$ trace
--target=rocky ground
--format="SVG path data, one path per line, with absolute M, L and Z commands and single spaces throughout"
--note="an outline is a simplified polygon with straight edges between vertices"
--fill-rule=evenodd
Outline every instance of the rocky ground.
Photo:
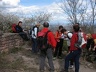
M 25 47 L 21 48 L 18 48 L 12 49 L 6 54 L 7 53 L 3 53 L 0 59 L 0 72 L 39 72 L 39 54 L 35 54 L 31 52 L 31 48 Z M 80 72 L 96 72 L 96 70 L 94 67 L 95 64 L 96 66 L 96 62 L 93 66 L 93 64 L 82 60 L 81 58 L 80 61 Z M 55 61 L 54 59 L 55 72 L 60 72 L 60 71 L 63 67 L 63 61 L 65 60 L 61 59 L 56 59 Z M 46 66 L 45 67 L 46 71 L 44 72 L 48 72 L 48 68 L 49 70 L 47 59 L 46 60 Z M 70 72 L 74 72 L 74 67 L 72 71 L 72 69 L 70 69 Z

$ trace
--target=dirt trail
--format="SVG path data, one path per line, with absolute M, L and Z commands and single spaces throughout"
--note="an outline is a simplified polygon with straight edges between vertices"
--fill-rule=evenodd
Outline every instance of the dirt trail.
M 39 72 L 39 54 L 35 55 L 36 54 L 32 54 L 33 56 L 34 57 L 29 57 L 29 58 L 25 56 L 22 56 L 25 62 L 25 63 L 28 67 L 36 69 L 36 72 Z M 94 69 L 91 63 L 85 62 L 81 60 L 80 67 L 80 72 L 96 72 L 96 71 L 95 67 Z M 63 66 L 64 62 L 63 64 L 64 60 L 62 59 L 57 59 L 53 61 L 54 63 L 55 68 L 55 72 L 61 72 L 59 71 L 63 68 L 64 64 Z M 46 66 L 45 67 L 46 71 L 44 72 L 48 72 L 48 62 L 46 58 Z M 74 68 L 72 71 L 74 72 Z M 69 71 L 71 72 L 71 70 Z M 30 51 L 30 48 L 29 49 Z M 33 72 L 34 72 L 34 71 L 33 70 Z
M 7 55 L 5 60 L 9 60 L 5 62 L 7 63 L 3 63 L 7 65 L 2 65 L 4 66 L 0 69 L 0 72 L 39 72 L 39 54 L 35 54 L 31 52 L 31 48 L 27 48 L 27 47 L 22 49 L 16 53 L 11 53 L 8 55 Z M 87 62 L 81 61 L 80 68 L 80 72 L 96 72 L 96 69 L 93 68 L 92 64 Z M 64 62 L 63 64 L 64 60 L 62 59 L 56 59 L 55 61 L 54 59 L 55 72 L 60 72 L 64 65 L 63 66 Z M 47 70 L 44 72 L 49 72 L 48 69 L 49 69 L 48 64 L 47 58 L 46 60 L 46 64 L 45 68 Z M 74 72 L 74 70 L 72 71 L 71 69 L 70 72 Z M 9 62 L 9 66 L 8 64 L 7 66 L 8 63 L 6 62 Z

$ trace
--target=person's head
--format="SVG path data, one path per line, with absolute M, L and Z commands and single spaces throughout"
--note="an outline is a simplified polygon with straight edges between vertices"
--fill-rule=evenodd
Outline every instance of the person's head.
M 22 21 L 19 21 L 18 24 L 20 27 L 22 25 Z
M 59 27 L 60 32 L 63 28 L 63 26 L 61 24 Z
M 73 28 L 74 32 L 78 32 L 80 30 L 79 23 L 77 23 L 73 25 Z
M 92 37 L 92 36 L 89 32 L 86 36 L 87 39 L 91 39 Z
M 44 27 L 48 28 L 49 27 L 49 23 L 48 22 L 44 22 L 43 24 L 43 28 Z
M 80 24 L 79 23 L 75 23 L 75 25 L 79 25 L 80 27 Z
M 38 23 L 34 26 L 40 27 L 40 23 Z
M 64 27 L 61 31 L 61 33 L 67 34 L 67 31 Z

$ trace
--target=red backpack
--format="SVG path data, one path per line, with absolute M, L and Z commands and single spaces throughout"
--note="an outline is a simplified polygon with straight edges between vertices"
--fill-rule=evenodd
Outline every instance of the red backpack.
M 16 33 L 16 24 L 12 24 L 12 29 L 13 33 Z

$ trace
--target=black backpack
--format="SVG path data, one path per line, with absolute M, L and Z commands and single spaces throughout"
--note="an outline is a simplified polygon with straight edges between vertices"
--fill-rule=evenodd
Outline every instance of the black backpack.
M 29 30 L 29 35 L 30 35 L 33 33 L 31 32 L 35 30 L 33 29 L 37 27 L 37 34 L 39 32 L 39 28 L 36 26 L 32 26 L 34 27 Z
M 38 32 L 37 43 L 38 43 L 38 47 L 40 50 L 44 50 L 43 51 L 48 49 L 50 45 L 49 45 L 47 37 L 47 35 L 50 31 L 45 32 L 47 33 L 42 32 Z

